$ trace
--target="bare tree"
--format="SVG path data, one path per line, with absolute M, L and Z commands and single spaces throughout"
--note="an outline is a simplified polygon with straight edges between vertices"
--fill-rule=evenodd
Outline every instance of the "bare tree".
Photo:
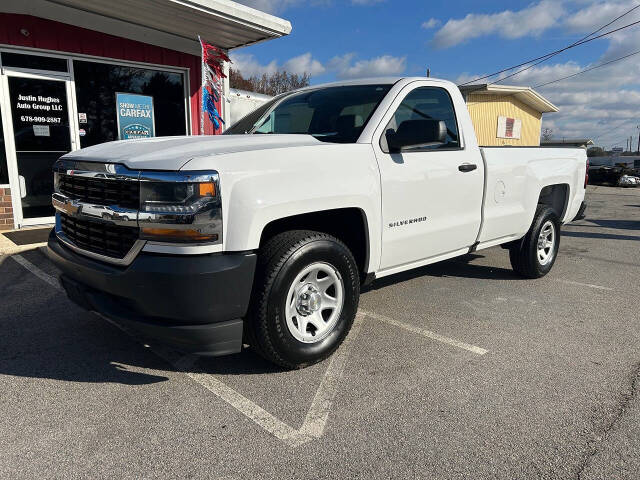
M 272 74 L 263 74 L 261 77 L 253 76 L 246 78 L 238 71 L 230 69 L 230 87 L 273 96 L 300 88 L 308 86 L 311 78 L 308 73 L 300 74 L 295 74 L 284 71 L 275 72 Z
M 547 141 L 551 140 L 553 136 L 553 130 L 549 128 L 544 128 L 542 131 L 542 140 Z

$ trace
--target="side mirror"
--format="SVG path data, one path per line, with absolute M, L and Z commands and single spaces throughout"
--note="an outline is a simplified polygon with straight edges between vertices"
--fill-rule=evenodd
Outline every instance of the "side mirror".
M 445 144 L 447 136 L 447 127 L 445 122 L 441 120 L 409 120 L 402 122 L 396 132 L 392 129 L 388 129 L 385 134 L 390 153 L 396 153 L 426 147 Z

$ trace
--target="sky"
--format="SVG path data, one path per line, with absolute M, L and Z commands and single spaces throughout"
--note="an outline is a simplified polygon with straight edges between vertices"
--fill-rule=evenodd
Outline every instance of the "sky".
M 249 76 L 283 69 L 295 73 L 310 73 L 312 85 L 342 79 L 382 76 L 424 76 L 428 67 L 432 76 L 462 83 L 565 47 L 591 33 L 638 4 L 640 0 L 542 0 L 536 1 L 446 0 L 235 0 L 241 3 L 289 20 L 293 26 L 290 36 L 231 51 L 232 67 Z M 543 115 L 543 128 L 550 128 L 555 138 L 591 138 L 602 147 L 626 146 L 626 138 L 634 136 L 633 149 L 637 148 L 640 120 L 640 54 L 566 80 L 535 89 L 560 108 L 560 112 Z M 568 50 L 530 69 L 499 83 L 511 85 L 537 86 L 640 50 L 640 23 L 602 38 Z M 605 32 L 640 20 L 640 7 L 600 32 Z M 500 80 L 498 75 L 487 81 Z

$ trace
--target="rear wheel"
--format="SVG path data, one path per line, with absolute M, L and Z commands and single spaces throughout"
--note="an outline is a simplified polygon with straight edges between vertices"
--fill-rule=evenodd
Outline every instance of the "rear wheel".
M 260 251 L 251 309 L 247 324 L 248 341 L 255 350 L 269 361 L 287 368 L 299 368 L 319 362 L 335 351 L 349 332 L 357 310 L 359 298 L 359 276 L 356 263 L 349 249 L 339 239 L 320 232 L 296 230 L 280 234 L 267 241 Z
M 557 256 L 560 239 L 560 220 L 553 209 L 544 205 L 539 205 L 536 212 L 532 225 L 523 239 L 512 244 L 509 250 L 511 264 L 514 270 L 521 275 L 528 278 L 539 278 L 547 274 L 551 269 Z

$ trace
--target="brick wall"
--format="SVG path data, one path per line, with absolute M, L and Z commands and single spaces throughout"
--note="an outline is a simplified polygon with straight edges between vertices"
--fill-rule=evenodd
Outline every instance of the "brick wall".
M 0 230 L 13 229 L 14 225 L 12 203 L 9 188 L 0 188 Z

